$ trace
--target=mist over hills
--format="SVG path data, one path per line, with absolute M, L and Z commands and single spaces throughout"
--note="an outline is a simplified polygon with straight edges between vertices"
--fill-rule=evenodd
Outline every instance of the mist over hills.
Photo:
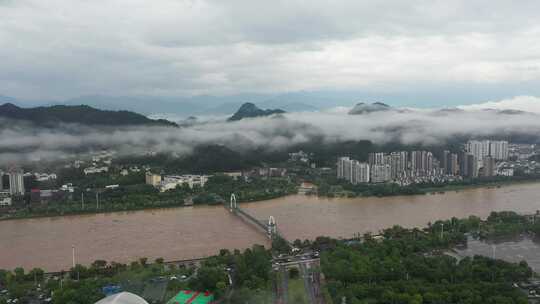
M 389 105 L 380 102 L 376 102 L 371 104 L 363 103 L 365 102 L 361 102 L 357 104 L 349 111 L 349 114 L 353 115 L 357 115 L 374 112 L 383 111 L 388 111 L 392 109 Z
M 50 160 L 66 156 L 75 151 L 109 148 L 126 155 L 148 151 L 171 153 L 175 155 L 190 155 L 196 147 L 207 145 L 222 145 L 232 150 L 245 152 L 252 151 L 281 151 L 315 142 L 319 145 L 366 141 L 376 144 L 393 144 L 423 146 L 435 145 L 458 139 L 462 141 L 468 138 L 496 138 L 519 142 L 540 143 L 540 106 L 540 99 L 531 97 L 524 98 L 518 97 L 510 104 L 520 104 L 522 108 L 536 109 L 534 113 L 506 107 L 507 101 L 491 103 L 487 109 L 479 105 L 454 108 L 432 109 L 406 109 L 395 107 L 390 110 L 365 112 L 360 115 L 350 115 L 351 106 L 321 111 L 290 112 L 267 116 L 257 116 L 247 119 L 228 121 L 226 116 L 209 120 L 202 117 L 188 119 L 178 128 L 170 128 L 169 124 L 147 123 L 156 121 L 139 114 L 128 112 L 130 118 L 140 119 L 141 124 L 131 124 L 113 125 L 103 124 L 104 117 L 99 123 L 83 115 L 74 115 L 53 127 L 41 128 L 24 120 L 14 123 L 12 112 L 0 116 L 0 161 L 11 162 L 34 160 Z M 102 111 L 84 106 L 72 108 L 106 116 L 112 115 L 117 112 Z M 254 103 L 247 106 L 256 113 L 268 114 Z M 12 104 L 0 108 L 14 109 L 21 110 Z M 65 105 L 43 109 L 64 109 Z M 58 118 L 54 114 L 50 120 L 57 122 Z

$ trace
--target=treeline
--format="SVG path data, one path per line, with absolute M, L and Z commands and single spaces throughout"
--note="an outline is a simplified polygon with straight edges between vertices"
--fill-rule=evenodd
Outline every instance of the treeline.
M 318 187 L 318 195 L 330 197 L 337 196 L 346 196 L 350 197 L 361 196 L 376 196 L 380 197 L 384 196 L 407 195 L 425 194 L 426 193 L 419 184 L 415 184 L 407 186 L 403 186 L 393 183 L 369 184 L 362 184 L 354 185 L 345 181 L 336 179 L 334 176 L 327 176 L 324 178 L 315 179 L 315 183 Z
M 381 197 L 385 196 L 406 195 L 426 194 L 432 192 L 447 191 L 458 190 L 462 188 L 478 186 L 500 186 L 501 184 L 518 182 L 533 181 L 540 180 L 540 175 L 511 176 L 513 177 L 500 176 L 476 178 L 440 183 L 420 183 L 403 186 L 393 183 L 384 183 L 378 184 L 366 183 L 354 185 L 344 180 L 337 179 L 333 174 L 322 176 L 312 176 L 312 179 L 318 187 L 318 195 L 330 197 L 337 196 L 346 196 L 350 197 L 363 196 L 377 196 Z
M 501 212 L 492 212 L 485 221 L 479 226 L 477 230 L 473 232 L 474 236 L 484 239 L 511 236 L 515 236 L 523 234 L 529 234 L 539 236 L 540 234 L 540 211 L 537 211 L 535 215 L 522 215 L 509 211 L 503 211 Z
M 369 152 L 411 151 L 416 150 L 430 150 L 437 156 L 442 155 L 443 150 L 459 151 L 461 144 L 465 139 L 457 138 L 452 139 L 443 144 L 426 146 L 422 145 L 404 145 L 398 141 L 385 144 L 376 144 L 367 140 L 331 142 L 322 137 L 313 137 L 309 141 L 281 149 L 252 148 L 243 146 L 211 145 L 202 145 L 195 147 L 190 155 L 176 156 L 164 153 L 150 156 L 132 156 L 119 158 L 116 163 L 128 165 L 147 165 L 153 168 L 160 168 L 167 173 L 192 173 L 201 174 L 248 169 L 266 164 L 282 164 L 288 160 L 288 153 L 301 150 L 314 155 L 313 161 L 319 167 L 325 166 L 334 167 L 338 156 L 349 156 L 362 161 L 367 161 Z
M 288 160 L 288 155 L 286 151 L 269 151 L 265 149 L 232 149 L 226 146 L 220 145 L 198 145 L 190 154 L 186 155 L 177 156 L 166 153 L 160 153 L 156 155 L 140 156 L 128 156 L 117 159 L 116 163 L 128 166 L 149 166 L 158 171 L 168 174 L 211 174 L 221 172 L 242 170 L 260 166 L 264 163 L 276 163 Z
M 167 282 L 167 291 L 165 301 L 181 290 L 186 289 L 201 291 L 211 291 L 219 298 L 227 298 L 228 303 L 246 303 L 246 301 L 260 303 L 270 303 L 271 296 L 268 292 L 271 288 L 271 252 L 262 246 L 257 245 L 242 252 L 238 250 L 231 251 L 223 249 L 218 255 L 206 259 L 196 271 L 194 267 L 177 267 L 172 264 L 165 264 L 163 259 L 159 258 L 151 262 L 145 257 L 127 264 L 97 260 L 89 266 L 77 265 L 66 272 L 58 274 L 56 278 L 46 277 L 41 269 L 35 269 L 26 274 L 22 268 L 17 268 L 13 272 L 0 270 L 0 286 L 6 287 L 11 298 L 18 298 L 22 300 L 36 298 L 41 294 L 52 297 L 52 302 L 56 304 L 91 304 L 106 296 L 102 293 L 102 287 L 112 285 L 120 286 L 122 290 L 143 295 L 146 284 L 156 281 L 162 280 Z M 229 276 L 233 281 L 235 292 L 230 292 L 230 285 Z M 162 299 L 145 299 L 155 301 L 161 302 Z M 37 284 L 41 286 L 40 290 L 36 290 Z M 170 280 L 171 275 L 177 279 Z M 0 304 L 4 300 L 0 297 Z M 185 280 L 179 279 L 185 276 Z
M 123 211 L 184 206 L 188 200 L 195 204 L 219 204 L 228 201 L 231 193 L 235 193 L 238 202 L 247 202 L 271 199 L 296 192 L 296 182 L 287 178 L 252 178 L 248 181 L 241 179 L 236 179 L 223 175 L 218 175 L 210 177 L 204 188 L 196 186 L 191 189 L 187 184 L 165 192 L 160 192 L 152 186 L 144 184 L 144 177 L 140 172 L 126 176 L 116 176 L 108 174 L 97 174 L 81 179 L 73 179 L 76 191 L 60 200 L 53 200 L 43 204 L 28 204 L 23 208 L 19 208 L 4 218 L 18 218 L 104 212 Z M 112 182 L 119 183 L 119 188 L 98 190 L 89 187 L 104 187 Z

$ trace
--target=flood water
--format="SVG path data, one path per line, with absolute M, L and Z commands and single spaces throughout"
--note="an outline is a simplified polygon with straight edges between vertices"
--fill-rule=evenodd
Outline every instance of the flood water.
M 170 260 L 194 258 L 215 254 L 222 248 L 245 248 L 255 244 L 269 245 L 265 236 L 251 226 L 232 215 L 222 206 L 193 207 L 74 216 L 4 221 L 0 222 L 0 268 L 10 269 L 20 266 L 27 268 L 41 267 L 49 271 L 68 269 L 72 263 L 72 244 L 76 249 L 76 263 L 89 264 L 97 259 L 122 262 L 128 262 L 141 257 L 155 258 L 160 257 Z M 453 217 L 465 217 L 471 215 L 486 217 L 491 211 L 512 210 L 522 213 L 532 213 L 540 209 L 540 183 L 529 183 L 490 189 L 483 188 L 449 192 L 442 194 L 377 198 L 329 199 L 297 195 L 261 202 L 242 204 L 242 208 L 262 221 L 271 215 L 275 217 L 279 231 L 289 240 L 311 238 L 321 235 L 336 237 L 350 237 L 356 233 L 373 232 L 396 224 L 408 227 L 425 226 L 428 222 Z
M 509 262 L 518 263 L 525 260 L 536 273 L 540 272 L 540 239 L 533 239 L 527 236 L 523 236 L 505 240 L 491 241 L 485 241 L 475 240 L 471 238 L 467 242 L 467 246 L 463 249 L 456 249 L 458 255 L 471 257 L 475 255 L 481 255 L 504 260 Z

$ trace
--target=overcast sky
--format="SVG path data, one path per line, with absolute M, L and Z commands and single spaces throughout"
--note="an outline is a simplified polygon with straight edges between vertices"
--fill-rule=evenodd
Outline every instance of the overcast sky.
M 492 0 L 478 1 L 412 1 L 329 1 L 169 0 L 0 0 L 0 94 L 23 99 L 57 100 L 92 94 L 182 96 L 206 94 L 221 95 L 248 93 L 275 93 L 300 91 L 353 90 L 409 95 L 413 92 L 437 92 L 432 102 L 437 105 L 437 93 L 441 98 L 457 94 L 460 89 L 489 97 L 484 100 L 522 95 L 540 96 L 540 0 L 503 1 Z

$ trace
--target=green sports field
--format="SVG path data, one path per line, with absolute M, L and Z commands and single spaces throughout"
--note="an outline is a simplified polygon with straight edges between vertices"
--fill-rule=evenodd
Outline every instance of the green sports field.
M 180 291 L 177 295 L 168 301 L 167 304 L 207 304 L 211 303 L 214 299 L 213 294 L 208 292 L 199 292 L 187 290 L 183 290 L 185 291 Z

